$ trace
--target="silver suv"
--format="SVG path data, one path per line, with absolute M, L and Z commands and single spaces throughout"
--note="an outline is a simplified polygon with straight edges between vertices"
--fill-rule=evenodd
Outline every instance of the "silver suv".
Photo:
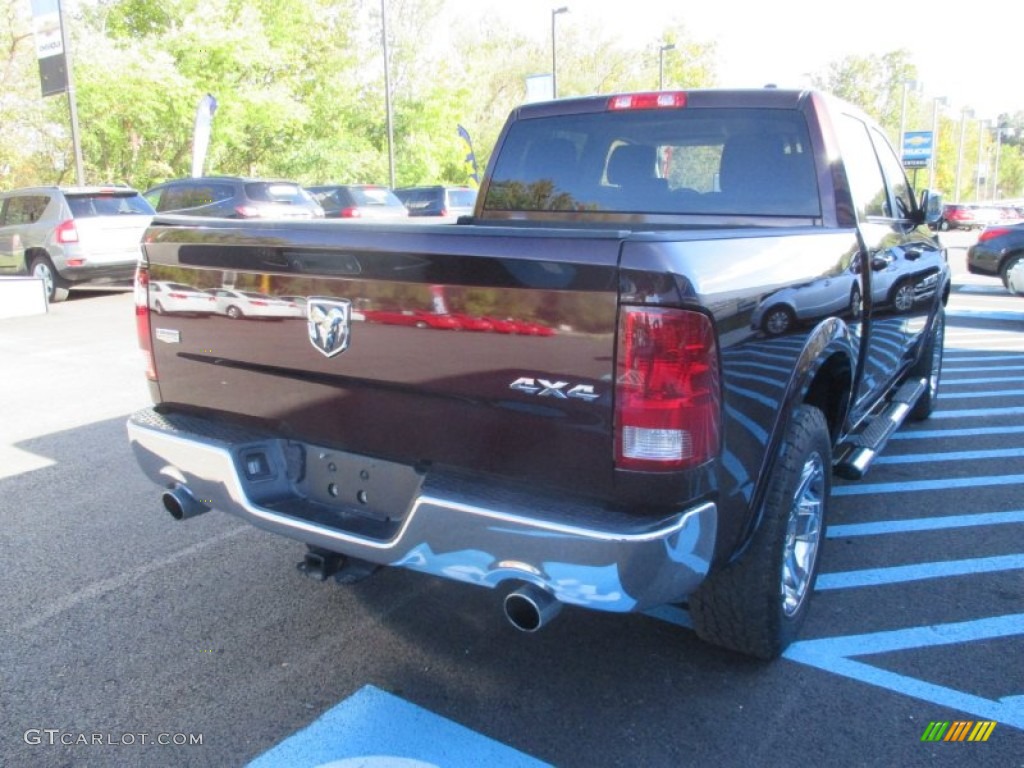
M 0 193 L 0 274 L 30 274 L 43 280 L 50 302 L 66 299 L 70 286 L 79 283 L 108 283 L 132 280 L 138 262 L 141 238 L 154 213 L 149 203 L 134 188 L 116 187 L 47 187 L 27 188 Z

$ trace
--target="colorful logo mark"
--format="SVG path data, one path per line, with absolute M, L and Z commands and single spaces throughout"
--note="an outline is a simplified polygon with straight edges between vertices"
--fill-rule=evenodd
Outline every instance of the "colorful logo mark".
M 921 738 L 921 742 L 931 742 L 942 741 L 957 742 L 970 741 L 975 742 L 988 740 L 997 724 L 995 721 L 932 721 L 925 730 Z

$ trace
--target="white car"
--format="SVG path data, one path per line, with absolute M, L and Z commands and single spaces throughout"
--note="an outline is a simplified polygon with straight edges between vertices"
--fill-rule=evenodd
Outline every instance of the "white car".
M 304 309 L 295 302 L 252 291 L 243 291 L 231 289 L 213 289 L 208 292 L 215 298 L 216 312 L 232 319 L 257 318 L 278 319 L 300 317 L 304 315 Z
M 158 281 L 151 281 L 149 285 L 149 307 L 158 314 L 174 313 L 204 315 L 215 314 L 217 307 L 215 298 L 208 293 L 182 283 Z

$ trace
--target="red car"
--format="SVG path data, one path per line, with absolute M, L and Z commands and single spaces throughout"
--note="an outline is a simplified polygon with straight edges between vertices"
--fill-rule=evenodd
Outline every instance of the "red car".
M 462 325 L 452 315 L 440 314 L 417 310 L 399 310 L 395 311 L 379 310 L 367 310 L 362 313 L 366 321 L 387 324 L 410 326 L 420 328 L 429 328 L 453 330 L 462 330 Z

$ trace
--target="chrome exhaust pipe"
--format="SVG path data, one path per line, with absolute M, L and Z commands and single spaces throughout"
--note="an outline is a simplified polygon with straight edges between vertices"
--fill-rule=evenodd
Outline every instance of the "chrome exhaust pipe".
M 549 592 L 532 584 L 527 584 L 506 596 L 504 603 L 504 609 L 506 617 L 511 624 L 522 632 L 535 632 L 556 617 L 562 608 L 562 603 L 553 595 Z
M 197 516 L 209 510 L 209 507 L 199 502 L 185 486 L 179 485 L 174 488 L 163 493 L 161 499 L 165 508 L 175 520 L 181 520 Z

